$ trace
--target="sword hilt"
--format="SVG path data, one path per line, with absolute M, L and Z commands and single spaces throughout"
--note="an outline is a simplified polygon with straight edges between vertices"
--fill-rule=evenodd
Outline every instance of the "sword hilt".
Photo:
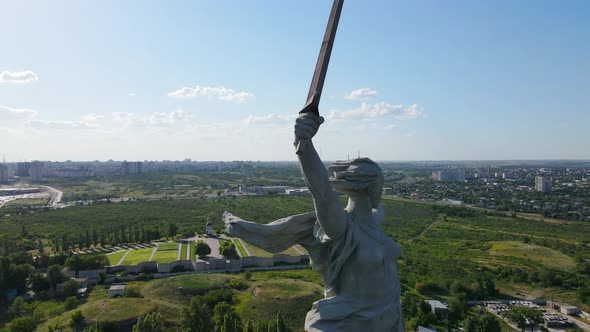
M 303 109 L 298 114 L 312 113 L 319 118 L 320 117 L 319 113 L 318 106 L 317 107 L 318 102 L 315 97 L 315 93 L 310 100 L 306 104 Z M 302 155 L 310 141 L 309 139 L 302 139 L 304 138 L 295 137 L 295 141 L 296 153 L 298 155 Z

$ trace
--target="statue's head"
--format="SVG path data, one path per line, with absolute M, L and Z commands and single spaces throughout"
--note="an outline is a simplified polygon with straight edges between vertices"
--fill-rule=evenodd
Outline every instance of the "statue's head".
M 374 208 L 379 205 L 381 197 L 383 185 L 383 174 L 379 165 L 368 158 L 359 158 L 354 160 L 344 161 L 335 161 L 329 168 L 330 181 L 334 190 L 349 195 L 353 194 L 366 193 L 369 197 Z

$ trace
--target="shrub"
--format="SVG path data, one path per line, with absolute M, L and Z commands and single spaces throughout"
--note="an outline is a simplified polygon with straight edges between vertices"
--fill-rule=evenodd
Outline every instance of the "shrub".
M 12 321 L 9 326 L 11 326 L 9 328 L 10 332 L 27 332 L 34 331 L 36 328 L 36 323 L 33 318 L 29 317 L 23 317 L 21 318 L 17 318 Z
M 141 298 L 142 296 L 138 288 L 134 287 L 129 287 L 126 289 L 125 296 L 125 297 L 134 298 Z
M 70 296 L 65 300 L 63 305 L 65 310 L 67 311 L 75 309 L 80 303 L 80 301 L 74 296 Z

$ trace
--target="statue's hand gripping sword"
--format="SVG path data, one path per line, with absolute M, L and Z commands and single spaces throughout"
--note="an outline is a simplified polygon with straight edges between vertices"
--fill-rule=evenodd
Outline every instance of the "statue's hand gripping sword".
M 326 74 L 338 24 L 343 4 L 343 0 L 334 0 L 327 26 L 316 65 L 313 77 L 305 105 L 299 114 L 312 112 L 319 117 L 319 104 Z M 296 136 L 295 140 L 296 152 L 299 155 L 303 153 L 309 141 L 306 139 L 302 139 Z

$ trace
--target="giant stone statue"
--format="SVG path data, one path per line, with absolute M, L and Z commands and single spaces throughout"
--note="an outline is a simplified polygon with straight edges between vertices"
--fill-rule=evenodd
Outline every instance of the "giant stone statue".
M 239 237 L 249 243 L 273 253 L 278 253 L 296 244 L 300 244 L 309 251 L 312 268 L 322 276 L 324 285 L 324 298 L 314 302 L 306 318 L 305 331 L 361 331 L 372 332 L 385 331 L 402 332 L 404 328 L 400 299 L 400 286 L 397 274 L 397 260 L 400 255 L 400 247 L 379 228 L 384 216 L 383 208 L 380 204 L 383 180 L 382 171 L 376 163 L 367 158 L 335 162 L 326 170 L 311 141 L 324 119 L 311 112 L 299 114 L 295 126 L 296 138 L 306 141 L 306 147 L 298 156 L 302 173 L 313 198 L 315 211 L 287 217 L 265 225 L 244 220 L 227 212 L 222 215 L 230 236 Z M 348 205 L 343 209 L 337 192 L 348 196 Z

